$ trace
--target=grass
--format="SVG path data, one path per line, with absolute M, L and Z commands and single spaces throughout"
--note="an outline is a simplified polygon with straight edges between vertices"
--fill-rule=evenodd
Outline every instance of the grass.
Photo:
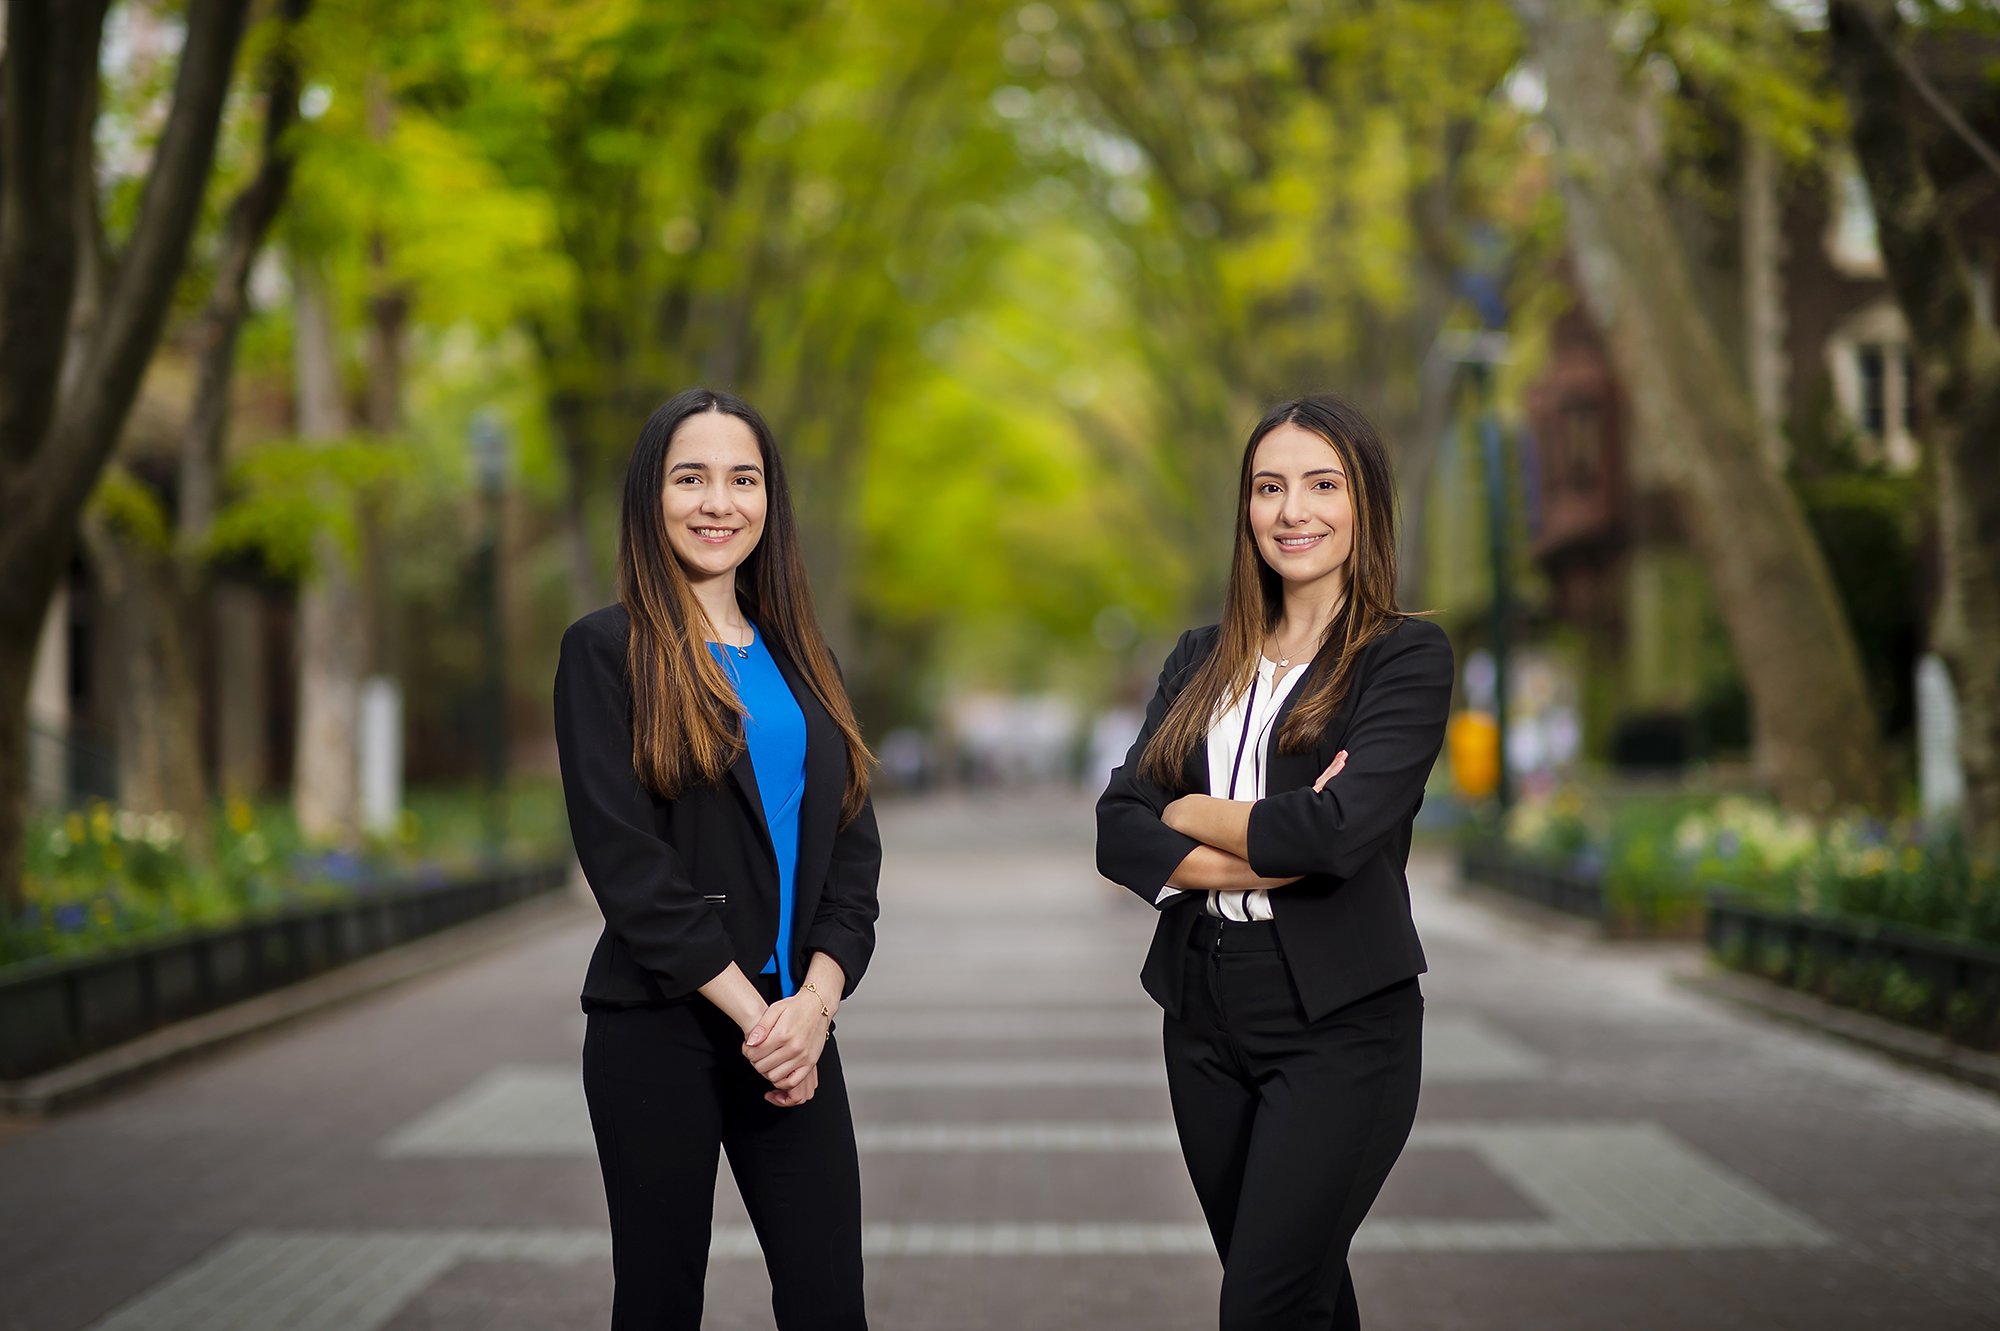
M 490 863 L 545 859 L 567 852 L 569 841 L 559 785 L 551 781 L 521 781 L 494 801 L 479 789 L 454 788 L 413 790 L 394 834 L 338 850 L 308 845 L 287 805 L 230 800 L 211 811 L 211 856 L 204 863 L 189 853 L 186 830 L 172 814 L 136 814 L 104 804 L 35 816 L 28 827 L 23 910 L 0 922 L 0 967 L 46 956 L 79 956 L 196 927 L 216 926 L 284 908 L 352 899 L 386 877 L 451 878 Z

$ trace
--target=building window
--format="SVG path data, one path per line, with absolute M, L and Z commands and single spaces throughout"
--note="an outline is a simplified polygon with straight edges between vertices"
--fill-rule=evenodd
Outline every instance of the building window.
M 1851 314 L 1830 336 L 1824 346 L 1836 404 L 1852 433 L 1860 461 L 1900 472 L 1914 471 L 1921 459 L 1916 437 L 1914 365 L 1906 323 L 1890 298 L 1883 296 Z
M 1915 390 L 1913 357 L 1908 347 L 1904 345 L 1897 359 L 1900 370 L 1901 401 L 1900 406 L 1900 422 L 1902 431 L 1906 434 L 1913 434 L 1916 428 L 1915 411 Z
M 1860 394 L 1859 424 L 1865 433 L 1878 439 L 1883 436 L 1888 421 L 1885 349 L 1880 345 L 1865 345 L 1858 348 L 1858 363 Z

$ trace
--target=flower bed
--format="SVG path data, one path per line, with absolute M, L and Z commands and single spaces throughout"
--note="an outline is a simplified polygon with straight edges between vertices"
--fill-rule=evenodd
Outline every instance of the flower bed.
M 1515 808 L 1505 828 L 1504 853 L 1512 862 L 1598 884 L 1603 894 L 1602 916 L 1616 929 L 1682 934 L 1699 923 L 1708 893 L 1719 887 L 1769 910 L 1869 918 L 1987 944 L 2000 944 L 2000 865 L 1971 856 L 1955 828 L 1854 818 L 1819 823 L 1751 797 L 1683 794 L 1613 795 L 1571 787 Z
M 85 956 L 195 929 L 223 927 L 247 918 L 285 910 L 339 905 L 371 882 L 415 878 L 436 882 L 466 876 L 493 862 L 539 862 L 564 855 L 569 846 L 559 787 L 551 783 L 521 783 L 495 808 L 481 790 L 416 790 L 394 833 L 345 850 L 311 847 L 300 837 L 288 808 L 231 799 L 215 811 L 205 856 L 191 853 L 186 828 L 171 814 L 140 814 L 101 804 L 37 817 L 27 828 L 23 908 L 11 918 L 0 915 L 0 974 L 7 965 L 52 956 Z M 489 829 L 489 813 L 505 833 L 496 841 Z

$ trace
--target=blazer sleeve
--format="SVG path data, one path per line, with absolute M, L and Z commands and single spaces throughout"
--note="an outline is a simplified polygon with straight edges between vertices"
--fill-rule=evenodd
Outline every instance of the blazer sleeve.
M 879 908 L 878 888 L 882 851 L 871 798 L 852 821 L 836 833 L 824 889 L 805 941 L 806 952 L 823 951 L 841 966 L 844 975 L 843 998 L 855 991 L 872 955 Z
M 1175 795 L 1140 774 L 1140 759 L 1199 658 L 1195 630 L 1184 634 L 1165 664 L 1139 734 L 1121 766 L 1115 770 L 1097 804 L 1096 866 L 1103 877 L 1127 887 L 1158 910 L 1184 898 L 1200 898 L 1200 893 L 1183 894 L 1159 903 L 1157 898 L 1174 871 L 1200 842 L 1163 824 L 1160 816 Z
M 1259 876 L 1280 877 L 1326 874 L 1341 879 L 1350 878 L 1415 810 L 1443 742 L 1454 677 L 1452 650 L 1444 632 L 1426 620 L 1407 620 L 1395 630 L 1397 641 L 1384 644 L 1384 656 L 1363 682 L 1343 745 L 1349 756 L 1345 768 L 1318 794 L 1308 786 L 1261 799 L 1251 809 L 1247 837 L 1248 861 Z
M 638 963 L 652 973 L 666 997 L 677 998 L 698 989 L 730 966 L 736 953 L 717 910 L 702 898 L 674 848 L 655 833 L 655 804 L 634 771 L 632 729 L 626 685 L 624 644 L 598 627 L 582 621 L 569 629 L 562 641 L 554 693 L 555 726 L 566 805 L 579 863 L 608 925 Z

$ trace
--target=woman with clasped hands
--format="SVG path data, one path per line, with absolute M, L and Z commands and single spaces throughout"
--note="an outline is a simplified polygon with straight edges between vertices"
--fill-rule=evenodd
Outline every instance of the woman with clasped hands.
M 700 1327 L 719 1146 L 725 1150 L 772 1275 L 775 1322 L 781 1330 L 864 1328 L 858 1152 L 831 1024 L 873 952 L 880 848 L 868 794 L 869 759 L 835 663 L 816 623 L 784 472 L 768 426 L 745 401 L 697 388 L 673 398 L 646 421 L 627 467 L 619 546 L 620 603 L 582 618 L 564 634 L 554 694 L 564 791 L 579 861 L 606 921 L 584 982 L 584 1083 L 608 1199 L 616 1286 L 612 1322 L 618 1331 Z
M 1444 735 L 1455 668 L 1443 631 L 1396 608 L 1392 478 L 1384 447 L 1367 419 L 1340 398 L 1313 396 L 1279 405 L 1256 425 L 1243 455 L 1234 551 L 1221 624 L 1187 632 L 1167 661 L 1138 739 L 1098 803 L 1098 868 L 1157 907 L 1159 919 L 1141 982 L 1165 1010 L 1163 1047 L 1182 1151 L 1224 1268 L 1219 1319 L 1223 1328 L 1357 1328 L 1360 1321 L 1346 1261 L 1350 1241 L 1410 1134 L 1418 1098 L 1423 1003 L 1415 978 L 1427 968 L 1411 918 L 1405 871 L 1413 818 Z

